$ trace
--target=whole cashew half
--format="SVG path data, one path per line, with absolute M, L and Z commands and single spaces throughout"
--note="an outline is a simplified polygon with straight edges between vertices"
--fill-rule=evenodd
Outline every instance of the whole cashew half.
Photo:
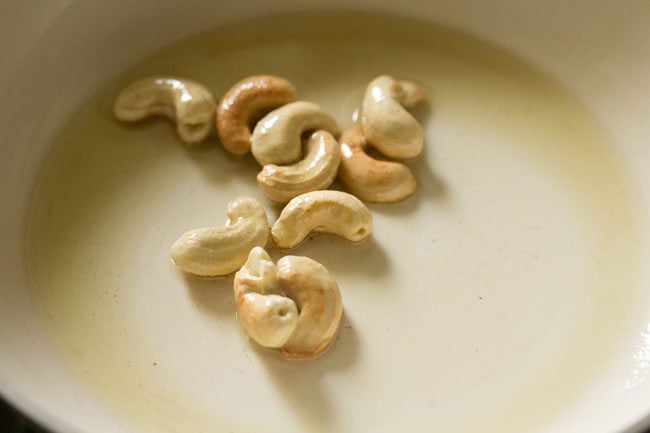
M 341 159 L 338 142 L 331 134 L 325 131 L 315 131 L 306 141 L 306 153 L 304 159 L 295 164 L 287 166 L 279 166 L 272 164 L 266 165 L 257 177 L 258 184 L 262 190 L 271 200 L 281 203 L 285 203 L 297 196 L 307 192 L 326 189 L 333 181 L 336 176 Z
M 278 282 L 277 275 L 277 268 L 265 250 L 261 247 L 255 247 L 250 252 L 247 261 L 235 275 L 234 284 L 234 294 L 238 316 L 248 334 L 255 342 L 264 347 L 279 348 L 287 342 L 295 330 L 298 323 L 298 310 L 294 301 L 284 295 Z
M 228 220 L 225 227 L 195 229 L 185 233 L 171 246 L 171 255 L 174 263 L 185 272 L 201 276 L 218 276 L 230 274 L 236 271 L 245 263 L 249 251 L 256 246 L 266 246 L 269 236 L 269 227 L 265 211 L 256 200 L 246 197 L 241 197 L 229 203 L 227 212 Z
M 341 148 L 342 158 L 338 173 L 339 179 L 347 191 L 364 201 L 378 203 L 390 203 L 402 200 L 414 193 L 417 188 L 417 183 L 410 169 L 402 163 L 378 160 L 373 158 L 366 153 L 368 143 L 359 129 L 350 129 L 343 133 L 341 139 Z
M 197 143 L 205 139 L 211 131 L 216 104 L 209 90 L 199 83 L 185 79 L 166 77 L 150 77 L 136 81 L 121 91 L 114 104 L 114 114 L 120 120 L 128 122 L 139 121 L 153 115 L 164 116 L 176 121 L 180 138 L 187 144 Z
M 323 352 L 330 346 L 339 327 L 342 314 L 342 304 L 340 292 L 337 283 L 326 268 L 317 262 L 307 257 L 291 256 L 286 256 L 279 260 L 277 266 L 278 270 L 277 277 L 280 285 L 290 298 L 294 300 L 300 312 L 296 329 L 289 339 L 282 347 L 282 352 L 284 356 L 292 358 L 306 358 L 315 356 Z
M 307 257 L 287 256 L 279 260 L 276 267 L 264 249 L 257 247 L 251 250 L 248 260 L 235 275 L 234 290 L 238 315 L 248 335 L 261 346 L 275 348 L 281 347 L 283 355 L 290 358 L 310 358 L 322 353 L 330 346 L 339 327 L 342 314 L 342 301 L 337 283 L 324 266 Z
M 217 131 L 221 142 L 225 149 L 235 155 L 245 155 L 251 148 L 251 123 L 270 111 L 297 99 L 297 92 L 294 86 L 288 81 L 282 78 L 269 75 L 259 75 L 245 78 L 229 89 L 220 101 L 217 111 L 216 122 Z
M 340 130 L 334 119 L 322 111 L 319 106 L 311 102 L 297 101 L 283 106 L 271 112 L 258 122 L 251 137 L 251 149 L 254 157 L 262 166 L 270 164 L 286 165 L 295 163 L 301 158 L 302 148 L 301 138 L 303 133 L 312 130 L 324 130 L 335 136 L 339 136 Z
M 372 230 L 372 216 L 370 212 L 362 202 L 352 195 L 345 192 L 329 191 L 316 191 L 303 194 L 291 200 L 283 210 L 271 230 L 271 235 L 276 246 L 284 249 L 293 248 L 302 242 L 312 231 L 335 234 L 353 242 L 360 242 L 369 236 Z
M 374 79 L 367 87 L 362 106 L 361 124 L 362 132 L 370 144 L 387 157 L 393 158 L 404 159 L 416 157 L 421 153 L 423 146 L 423 128 L 408 110 L 424 102 L 425 98 L 422 88 L 414 83 L 406 81 L 399 81 L 384 75 Z

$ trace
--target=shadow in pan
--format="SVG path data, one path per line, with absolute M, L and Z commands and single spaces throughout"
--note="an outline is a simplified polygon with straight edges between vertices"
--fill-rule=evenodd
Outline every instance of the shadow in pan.
M 389 257 L 386 251 L 375 237 L 371 236 L 362 243 L 355 244 L 331 234 L 311 233 L 302 244 L 292 250 L 271 250 L 274 261 L 285 255 L 293 255 L 306 256 L 315 260 L 327 268 L 335 277 L 353 274 L 362 274 L 372 279 L 378 279 L 390 272 L 391 268 Z
M 344 311 L 339 331 L 336 340 L 327 352 L 314 359 L 298 361 L 284 359 L 278 351 L 265 349 L 255 346 L 255 350 L 267 369 L 269 376 L 276 386 L 279 392 L 292 407 L 305 426 L 305 431 L 336 431 L 335 416 L 332 403 L 328 398 L 326 388 L 323 382 L 328 375 L 335 375 L 337 371 L 342 371 L 352 366 L 358 359 L 360 347 L 360 343 L 353 324 Z

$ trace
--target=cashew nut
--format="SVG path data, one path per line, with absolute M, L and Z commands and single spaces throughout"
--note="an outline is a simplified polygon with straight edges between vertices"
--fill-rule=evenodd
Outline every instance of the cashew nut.
M 408 110 L 413 108 L 423 102 L 425 98 L 423 90 L 417 84 L 406 81 L 399 81 L 384 75 L 374 79 L 367 87 L 362 106 L 361 127 L 364 135 L 370 144 L 387 157 L 401 159 L 417 157 L 421 152 L 423 147 L 423 128 Z
M 323 352 L 329 347 L 335 336 L 339 326 L 342 314 L 342 304 L 340 292 L 337 283 L 326 268 L 317 262 L 307 257 L 291 256 L 286 256 L 278 261 L 277 266 L 278 271 L 277 276 L 280 285 L 290 298 L 294 300 L 300 312 L 296 329 L 289 339 L 282 347 L 282 352 L 284 356 L 292 358 L 306 358 L 315 356 Z
M 269 228 L 265 211 L 256 200 L 246 197 L 242 197 L 229 203 L 227 212 L 228 220 L 225 227 L 203 228 L 188 231 L 175 242 L 171 249 L 171 255 L 174 263 L 184 271 L 193 274 L 201 276 L 218 276 L 225 275 L 235 272 L 244 264 L 251 249 L 256 246 L 266 246 L 269 236 Z
M 234 284 L 234 292 L 238 316 L 242 322 L 244 329 L 253 340 L 264 347 L 278 348 L 284 345 L 295 330 L 298 323 L 298 310 L 295 302 L 283 294 L 277 279 L 277 268 L 263 248 L 255 247 L 250 252 L 247 261 L 235 275 Z
M 336 282 L 324 266 L 307 257 L 286 256 L 279 260 L 276 268 L 265 250 L 257 246 L 251 250 L 248 260 L 235 275 L 234 290 L 238 315 L 248 335 L 261 346 L 276 348 L 281 347 L 283 355 L 290 358 L 306 358 L 318 355 L 329 347 L 338 329 L 342 314 L 342 305 L 340 292 Z
M 150 77 L 135 82 L 123 89 L 116 99 L 114 106 L 115 116 L 122 121 L 133 122 L 141 120 L 153 115 L 164 116 L 176 121 L 178 133 L 183 141 L 188 144 L 196 143 L 205 139 L 211 131 L 215 108 L 215 102 L 209 90 L 199 83 L 189 80 L 176 78 Z
M 372 215 L 362 202 L 352 195 L 338 191 L 314 191 L 297 196 L 288 203 L 271 229 L 271 235 L 275 244 L 279 248 L 293 248 L 302 242 L 311 231 L 335 234 L 353 242 L 359 242 L 368 237 L 372 230 Z
M 366 140 L 359 129 L 352 129 L 344 132 L 341 139 L 341 148 L 342 158 L 338 173 L 339 179 L 345 188 L 360 199 L 365 201 L 379 203 L 390 203 L 402 200 L 414 193 L 417 188 L 417 182 L 408 167 L 401 163 L 378 160 L 371 157 L 365 151 L 368 145 Z
M 270 164 L 286 165 L 296 163 L 301 157 L 302 149 L 301 137 L 303 133 L 312 130 L 324 130 L 337 137 L 340 131 L 334 119 L 323 112 L 319 106 L 311 102 L 297 101 L 283 106 L 271 112 L 258 122 L 251 137 L 251 149 L 254 157 L 262 166 Z
M 263 115 L 276 108 L 296 100 L 297 92 L 294 86 L 285 79 L 269 75 L 260 75 L 246 78 L 240 81 L 228 90 L 221 100 L 217 110 L 216 125 L 220 140 L 225 149 L 236 155 L 245 155 L 251 148 L 251 123 Z
M 281 203 L 285 203 L 297 196 L 307 192 L 326 189 L 333 181 L 336 176 L 341 157 L 337 140 L 329 133 L 325 131 L 316 131 L 308 138 L 306 144 L 306 154 L 304 159 L 295 164 L 288 166 L 279 166 L 272 164 L 266 165 L 257 177 L 258 184 L 262 190 L 271 200 Z

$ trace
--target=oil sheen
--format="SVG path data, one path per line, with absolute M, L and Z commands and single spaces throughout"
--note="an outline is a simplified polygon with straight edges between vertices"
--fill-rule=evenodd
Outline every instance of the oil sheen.
M 102 87 L 62 129 L 35 191 L 28 230 L 34 301 L 68 365 L 102 405 L 141 432 L 407 432 L 543 431 L 550 420 L 561 418 L 580 399 L 616 349 L 625 321 L 636 314 L 639 225 L 631 183 L 613 142 L 581 103 L 551 78 L 497 48 L 455 31 L 391 17 L 353 14 L 290 15 L 232 24 L 176 43 L 130 66 L 120 77 Z M 426 131 L 426 147 L 422 158 L 409 162 L 420 184 L 417 194 L 400 204 L 371 206 L 375 220 L 374 236 L 363 245 L 350 245 L 327 236 L 315 236 L 290 254 L 307 255 L 324 264 L 338 280 L 343 295 L 344 317 L 338 338 L 328 354 L 310 362 L 288 362 L 272 351 L 260 350 L 248 341 L 235 317 L 231 278 L 208 280 L 184 276 L 170 263 L 169 247 L 187 229 L 224 224 L 227 201 L 246 194 L 263 202 L 272 222 L 279 211 L 259 191 L 254 177 L 261 168 L 251 159 L 228 156 L 215 137 L 190 149 L 180 143 L 172 122 L 157 118 L 133 125 L 119 124 L 112 115 L 112 102 L 121 88 L 135 79 L 160 74 L 191 78 L 208 86 L 217 98 L 244 76 L 267 73 L 284 76 L 296 85 L 302 99 L 318 103 L 344 127 L 349 126 L 368 82 L 381 73 L 422 83 L 431 102 L 422 116 Z

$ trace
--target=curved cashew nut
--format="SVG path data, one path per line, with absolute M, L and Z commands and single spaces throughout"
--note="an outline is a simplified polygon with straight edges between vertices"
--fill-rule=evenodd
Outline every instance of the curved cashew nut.
M 171 252 L 173 262 L 185 272 L 201 276 L 218 276 L 230 274 L 238 270 L 246 261 L 249 251 L 256 246 L 266 246 L 269 236 L 269 228 L 265 211 L 255 199 L 243 197 L 229 202 L 227 213 L 228 219 L 225 227 L 209 228 L 200 228 L 186 232 L 172 245 Z
M 247 261 L 235 275 L 234 284 L 234 292 L 238 316 L 242 322 L 244 329 L 253 340 L 263 347 L 279 348 L 287 342 L 296 329 L 298 322 L 298 310 L 294 301 L 284 296 L 277 279 L 277 269 L 266 251 L 260 247 L 255 247 L 250 252 Z
M 338 142 L 331 134 L 325 131 L 316 131 L 306 141 L 306 154 L 304 159 L 295 164 L 288 166 L 279 166 L 272 164 L 266 165 L 257 177 L 258 184 L 262 190 L 271 200 L 281 203 L 285 203 L 297 196 L 307 192 L 326 189 L 333 181 L 336 176 L 341 159 Z
M 301 137 L 304 132 L 312 130 L 324 130 L 335 136 L 339 135 L 340 130 L 334 119 L 323 112 L 319 106 L 311 102 L 297 101 L 283 106 L 271 112 L 258 122 L 251 137 L 251 149 L 254 157 L 262 165 L 275 164 L 282 165 L 293 164 L 301 158 L 302 148 Z
M 282 352 L 284 356 L 292 358 L 306 358 L 315 356 L 323 352 L 330 346 L 339 327 L 342 314 L 342 304 L 340 292 L 337 283 L 326 268 L 317 262 L 307 257 L 286 256 L 278 261 L 277 267 L 278 271 L 277 276 L 279 283 L 289 297 L 295 301 L 300 312 L 296 329 L 289 339 L 282 347 Z
M 387 76 L 380 76 L 370 82 L 367 87 L 362 106 L 361 126 L 364 135 L 370 144 L 387 157 L 402 159 L 417 157 L 423 149 L 423 128 L 413 116 L 407 111 L 422 103 L 425 99 L 423 90 L 417 84 L 406 81 L 399 81 Z
M 275 244 L 279 248 L 293 248 L 302 242 L 311 231 L 335 234 L 353 242 L 360 242 L 369 236 L 372 230 L 372 217 L 370 212 L 362 202 L 354 196 L 343 192 L 342 191 L 316 191 L 303 194 L 291 200 L 283 210 L 271 230 L 271 235 Z
M 251 122 L 263 115 L 276 108 L 296 100 L 297 92 L 294 86 L 285 79 L 269 75 L 260 75 L 248 77 L 240 81 L 228 90 L 221 100 L 217 110 L 216 123 L 217 131 L 221 142 L 225 149 L 234 155 L 245 155 L 251 148 Z
M 341 147 L 342 159 L 338 174 L 339 178 L 345 189 L 364 201 L 379 203 L 390 203 L 402 200 L 414 193 L 417 188 L 417 183 L 410 169 L 402 163 L 378 160 L 373 158 L 366 153 L 367 143 L 361 132 L 357 129 L 351 129 L 343 133 L 341 140 Z
M 178 133 L 183 141 L 188 144 L 200 142 L 208 136 L 211 130 L 216 105 L 210 91 L 199 83 L 189 80 L 176 78 L 150 77 L 136 81 L 121 91 L 114 104 L 114 114 L 120 120 L 130 122 L 138 121 L 153 115 L 161 115 L 176 121 Z
M 337 283 L 324 266 L 306 257 L 286 256 L 279 260 L 276 268 L 264 248 L 256 247 L 251 250 L 248 260 L 235 275 L 234 290 L 238 315 L 248 335 L 261 346 L 275 348 L 281 347 L 284 356 L 292 358 L 306 358 L 318 355 L 329 347 L 338 329 L 342 314 L 341 296 Z

